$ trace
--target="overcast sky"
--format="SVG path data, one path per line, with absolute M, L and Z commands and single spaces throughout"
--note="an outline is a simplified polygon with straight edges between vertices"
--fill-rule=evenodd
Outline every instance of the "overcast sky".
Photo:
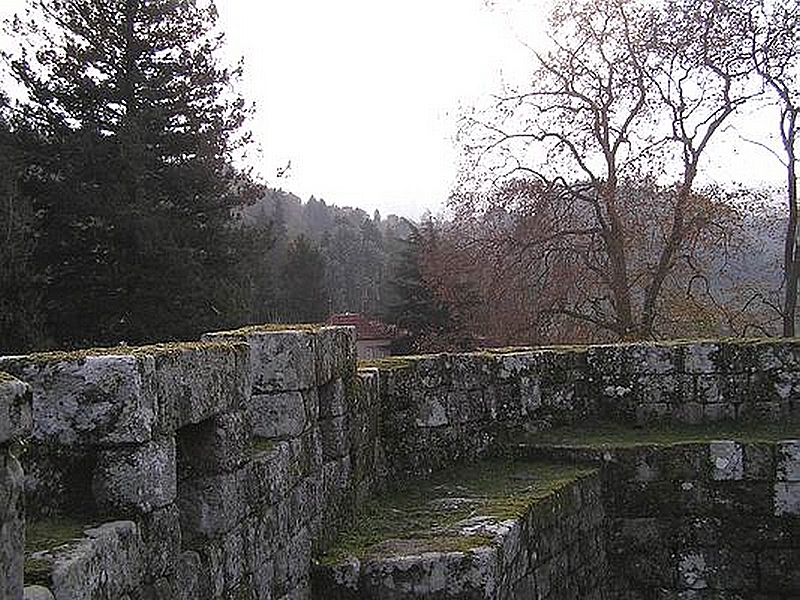
M 517 8 L 511 17 L 487 8 L 482 0 L 217 0 L 221 26 L 227 34 L 230 59 L 245 58 L 244 94 L 256 103 L 256 115 L 251 125 L 259 151 L 250 153 L 249 162 L 269 185 L 293 192 L 305 201 L 312 195 L 340 206 L 354 206 L 417 218 L 426 210 L 439 212 L 454 182 L 457 154 L 453 141 L 459 108 L 499 89 L 504 80 L 519 80 L 529 69 L 529 52 L 516 40 L 518 36 L 530 41 L 541 37 L 545 0 L 509 0 L 505 5 Z M 733 147 L 729 138 L 720 144 L 714 165 L 704 165 L 711 180 L 781 180 L 782 172 L 776 161 L 738 143 Z M 24 6 L 24 0 L 0 0 L 0 18 Z M 291 160 L 291 167 L 283 178 L 275 174 Z M 749 126 L 758 125 L 758 119 L 750 119 Z
M 525 50 L 515 41 L 500 15 L 485 8 L 483 0 L 405 0 L 398 2 L 375 0 L 218 0 L 222 27 L 227 31 L 232 52 L 246 57 L 245 92 L 258 103 L 254 130 L 262 148 L 261 171 L 269 183 L 297 193 L 304 201 L 312 194 L 336 205 L 356 205 L 370 212 L 377 207 L 383 214 L 393 212 L 416 218 L 426 209 L 436 212 L 447 196 L 455 176 L 456 155 L 452 141 L 460 103 L 468 103 L 481 94 L 499 89 L 502 69 L 529 59 Z M 286 178 L 276 179 L 275 171 L 292 160 Z

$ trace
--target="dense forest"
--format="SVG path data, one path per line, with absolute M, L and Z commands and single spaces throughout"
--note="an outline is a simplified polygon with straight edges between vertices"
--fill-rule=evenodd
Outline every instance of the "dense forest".
M 526 86 L 504 89 L 463 113 L 457 142 L 463 153 L 461 174 L 443 213 L 418 222 L 301 198 L 257 181 L 243 159 L 251 142 L 246 126 L 254 108 L 236 92 L 243 65 L 226 65 L 220 58 L 224 40 L 213 4 L 191 0 L 28 0 L 29 12 L 5 22 L 0 107 L 0 353 L 197 338 L 202 332 L 257 323 L 325 321 L 333 313 L 355 312 L 398 325 L 397 351 L 436 351 L 496 345 L 605 341 L 728 335 L 794 335 L 800 273 L 796 145 L 800 99 L 800 30 L 796 0 L 601 0 L 558 0 L 548 20 L 549 49 L 533 53 L 535 65 Z M 702 181 L 714 144 L 728 139 L 734 119 L 759 113 L 775 116 L 773 139 L 756 140 L 786 166 L 786 187 L 773 189 L 730 189 Z

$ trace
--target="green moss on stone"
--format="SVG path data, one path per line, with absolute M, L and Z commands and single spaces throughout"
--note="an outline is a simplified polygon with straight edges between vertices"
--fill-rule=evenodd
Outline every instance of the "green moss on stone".
M 58 547 L 84 538 L 84 530 L 91 526 L 87 523 L 66 518 L 54 518 L 26 522 L 25 534 L 25 549 L 26 555 L 38 552 L 52 550 Z
M 323 323 L 287 324 L 276 323 L 253 325 L 227 331 L 217 332 L 209 334 L 212 338 L 216 336 L 243 336 L 262 333 L 291 332 L 309 332 L 313 333 L 330 326 Z
M 402 356 L 392 356 L 378 359 L 360 360 L 358 362 L 358 368 L 376 368 L 382 371 L 390 371 L 406 369 L 411 367 L 415 362 L 416 357 Z
M 252 452 L 257 454 L 268 453 L 274 450 L 277 444 L 274 439 L 254 437 L 252 441 Z
M 52 561 L 35 555 L 37 553 L 52 551 L 77 542 L 85 537 L 84 530 L 92 526 L 86 523 L 65 518 L 54 518 L 31 521 L 26 522 L 25 537 L 24 580 L 26 585 L 49 585 L 52 566 Z
M 800 423 L 793 423 L 789 421 L 770 423 L 765 422 L 749 423 L 727 421 L 695 425 L 681 424 L 661 424 L 638 427 L 610 422 L 598 422 L 578 427 L 562 427 L 527 436 L 521 441 L 540 446 L 597 447 L 629 447 L 643 445 L 672 445 L 688 443 L 705 443 L 717 440 L 732 440 L 742 442 L 773 442 L 785 439 L 800 439 Z
M 468 518 L 481 517 L 497 522 L 519 517 L 539 500 L 587 475 L 597 472 L 593 468 L 545 463 L 516 463 L 508 461 L 485 461 L 476 464 L 449 469 L 424 481 L 410 484 L 367 505 L 350 525 L 343 528 L 333 545 L 318 561 L 322 564 L 334 564 L 349 556 L 359 557 L 431 551 L 465 551 L 494 543 L 488 535 L 463 535 L 458 524 Z
M 0 382 L 9 382 L 16 381 L 16 378 L 6 372 L 0 371 Z
M 197 341 L 193 342 L 181 342 L 154 344 L 145 346 L 132 346 L 122 345 L 111 347 L 91 348 L 62 351 L 40 352 L 18 357 L 10 357 L 7 364 L 23 366 L 27 364 L 43 364 L 57 362 L 80 362 L 89 357 L 100 356 L 154 356 L 177 355 L 187 351 L 200 350 L 212 350 L 236 347 L 240 342 L 212 341 Z

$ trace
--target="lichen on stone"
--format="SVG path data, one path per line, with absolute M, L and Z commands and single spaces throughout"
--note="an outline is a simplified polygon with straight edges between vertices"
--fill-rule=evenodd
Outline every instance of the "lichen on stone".
M 331 548 L 317 560 L 321 564 L 335 564 L 348 557 L 356 558 L 395 555 L 399 552 L 463 552 L 497 543 L 496 532 L 501 524 L 520 517 L 535 503 L 572 482 L 596 471 L 589 467 L 543 463 L 530 463 L 493 460 L 454 468 L 434 475 L 428 480 L 406 486 L 367 505 L 350 525 L 344 528 Z M 474 527 L 477 518 L 481 521 L 482 527 Z

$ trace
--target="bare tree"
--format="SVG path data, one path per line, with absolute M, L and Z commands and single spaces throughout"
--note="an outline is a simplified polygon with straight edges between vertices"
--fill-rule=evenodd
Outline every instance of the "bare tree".
M 505 92 L 488 113 L 467 120 L 470 142 L 466 147 L 475 159 L 474 168 L 485 166 L 497 191 L 509 179 L 525 178 L 539 183 L 533 186 L 564 205 L 560 212 L 571 218 L 560 218 L 535 235 L 529 249 L 541 255 L 543 245 L 556 243 L 577 255 L 584 275 L 580 279 L 583 294 L 565 293 L 551 308 L 555 313 L 588 323 L 625 340 L 656 337 L 657 318 L 666 283 L 680 260 L 685 260 L 689 241 L 698 226 L 710 226 L 708 215 L 701 210 L 694 189 L 702 157 L 723 123 L 759 90 L 752 87 L 746 54 L 740 48 L 747 12 L 742 1 L 733 8 L 715 0 L 676 0 L 655 5 L 635 0 L 564 0 L 555 7 L 550 20 L 551 48 L 548 52 L 533 51 L 536 65 L 529 88 Z M 492 209 L 470 194 L 454 194 L 453 206 L 458 217 Z M 496 192 L 476 196 L 496 203 Z
M 776 2 L 760 2 L 758 7 L 751 12 L 750 28 L 751 56 L 756 70 L 776 98 L 780 110 L 779 133 L 783 155 L 776 155 L 786 168 L 786 199 L 788 211 L 787 226 L 784 243 L 784 294 L 782 312 L 783 336 L 794 336 L 800 274 L 800 233 L 798 229 L 798 187 L 797 176 L 798 154 L 797 144 L 800 108 L 800 6 L 796 0 L 780 0 Z

